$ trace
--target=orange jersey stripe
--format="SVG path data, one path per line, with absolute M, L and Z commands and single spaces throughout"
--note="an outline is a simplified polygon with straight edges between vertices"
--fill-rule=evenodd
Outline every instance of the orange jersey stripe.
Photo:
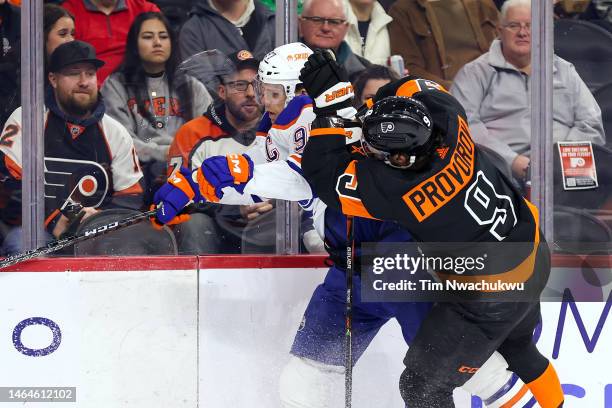
M 456 145 L 449 162 L 445 167 L 407 192 L 402 198 L 418 221 L 422 222 L 452 200 L 473 179 L 475 159 L 475 146 L 470 134 L 467 123 L 458 115 L 459 126 Z M 432 198 L 432 191 L 438 191 L 444 195 L 436 194 L 437 199 Z
M 499 281 L 511 283 L 518 283 L 525 282 L 530 278 L 534 271 L 538 248 L 540 240 L 538 209 L 533 204 L 526 200 L 525 201 L 535 220 L 535 226 L 534 243 L 533 248 L 529 255 L 517 266 L 509 271 L 498 274 L 484 275 L 475 275 L 471 276 L 450 274 L 438 273 L 441 279 L 451 279 L 458 282 L 469 282 L 473 281 L 478 282 L 482 281 L 490 283 Z M 496 291 L 483 290 L 483 292 L 494 292 Z
M 170 146 L 168 154 L 169 160 L 178 157 L 182 158 L 182 167 L 189 167 L 189 159 L 193 150 L 202 138 L 219 139 L 227 136 L 223 130 L 211 122 L 208 118 L 201 116 L 190 121 L 181 126 L 177 132 Z M 169 161 L 169 170 L 173 167 Z
M 429 89 L 436 89 L 440 91 L 448 93 L 448 92 L 444 87 L 437 83 L 433 81 L 422 79 L 417 79 L 415 80 L 411 80 L 404 83 L 397 89 L 396 94 L 398 96 L 412 97 L 416 93 Z
M 21 180 L 22 176 L 22 170 L 20 166 L 16 163 L 9 157 L 5 155 L 4 160 L 6 168 L 8 169 L 12 177 L 16 179 L 17 180 Z
M 339 192 L 337 187 L 338 197 L 342 208 L 342 212 L 347 215 L 359 216 L 364 218 L 377 219 L 371 215 L 365 207 L 359 198 L 343 195 Z M 343 187 L 349 190 L 356 190 L 358 183 L 356 173 L 356 166 L 357 160 L 352 160 L 341 177 L 340 175 L 338 182 L 343 183 L 345 178 L 347 181 Z
M 310 137 L 316 136 L 331 135 L 340 135 L 345 136 L 346 134 L 345 130 L 342 128 L 318 128 L 316 129 L 312 129 L 310 133 Z
M 560 382 L 554 367 L 550 363 L 543 374 L 533 381 L 527 384 L 528 388 L 530 389 L 536 400 L 542 408 L 558 408 L 564 401 L 564 396 Z
M 60 213 L 59 209 L 55 209 L 47 218 L 44 222 L 45 227 L 47 227 L 54 218 Z
M 301 155 L 293 154 L 292 153 L 289 157 L 289 159 L 291 159 L 301 165 L 302 159 Z

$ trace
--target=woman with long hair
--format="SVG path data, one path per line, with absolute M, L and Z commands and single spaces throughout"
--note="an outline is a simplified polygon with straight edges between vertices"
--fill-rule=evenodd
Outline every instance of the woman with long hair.
M 68 11 L 59 5 L 53 4 L 45 4 L 43 14 L 44 41 L 45 47 L 45 61 L 48 61 L 50 55 L 58 46 L 66 42 L 73 41 L 75 33 L 75 23 L 74 16 Z
M 355 95 L 353 103 L 356 108 L 361 107 L 367 99 L 371 98 L 375 95 L 379 88 L 400 78 L 395 72 L 395 71 L 386 66 L 373 64 L 360 73 L 353 83 Z
M 105 100 L 107 112 L 125 126 L 134 138 L 135 147 L 143 169 L 145 184 L 145 200 L 149 201 L 155 180 L 161 176 L 165 176 L 165 170 L 168 148 L 178 128 L 186 122 L 204 113 L 212 99 L 202 83 L 178 70 L 180 59 L 177 39 L 166 18 L 160 12 L 146 12 L 137 16 L 128 32 L 125 55 L 122 63 L 113 74 L 106 79 L 101 90 Z

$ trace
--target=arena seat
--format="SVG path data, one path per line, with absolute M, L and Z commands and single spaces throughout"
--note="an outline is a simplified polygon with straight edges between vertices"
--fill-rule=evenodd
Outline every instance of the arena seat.
M 79 256 L 103 255 L 116 256 L 143 255 L 178 255 L 176 240 L 173 233 L 168 227 L 164 227 L 160 230 L 156 229 L 146 220 L 129 227 L 78 243 L 74 245 L 74 255 Z M 99 212 L 83 221 L 76 232 L 81 233 L 90 228 L 105 225 L 111 222 L 124 219 L 130 216 L 139 214 L 138 211 L 127 209 L 107 209 Z
M 583 80 L 592 92 L 610 81 L 610 72 L 612 72 L 612 33 L 597 25 L 584 20 L 560 19 L 555 22 L 554 31 L 554 49 L 556 55 L 572 63 Z

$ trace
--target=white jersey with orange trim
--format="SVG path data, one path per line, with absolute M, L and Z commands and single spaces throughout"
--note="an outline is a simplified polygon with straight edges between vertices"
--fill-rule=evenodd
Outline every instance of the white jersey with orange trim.
M 293 98 L 279 115 L 274 123 L 271 122 L 267 113 L 264 116 L 258 130 L 255 144 L 246 152 L 256 164 L 259 163 L 284 160 L 291 154 L 297 153 L 301 154 L 306 144 L 310 130 L 310 125 L 316 116 L 313 111 L 312 99 L 306 95 L 300 95 Z
M 67 203 L 76 202 L 86 207 L 102 207 L 112 195 L 143 193 L 139 181 L 142 177 L 132 138 L 122 125 L 104 112 L 104 107 L 98 104 L 91 117 L 76 123 L 72 122 L 57 112 L 57 107 L 45 110 L 44 152 L 45 180 L 45 223 L 47 227 L 55 220 L 61 208 Z M 22 111 L 21 107 L 14 111 L 5 124 L 0 141 L 0 172 L 5 180 L 10 179 L 20 183 L 22 172 L 22 152 L 24 148 L 22 138 Z

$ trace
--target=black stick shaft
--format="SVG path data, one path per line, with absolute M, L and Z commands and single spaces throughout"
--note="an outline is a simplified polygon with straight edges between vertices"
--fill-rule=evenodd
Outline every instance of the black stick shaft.
M 44 246 L 15 255 L 6 258 L 0 262 L 0 269 L 54 252 L 71 245 L 115 231 L 135 224 L 150 217 L 155 216 L 156 210 L 152 210 L 128 217 L 122 220 L 112 222 L 105 225 L 93 228 L 77 235 L 73 235 L 62 239 L 55 240 Z
M 353 294 L 354 252 L 354 228 L 353 223 L 354 221 L 352 216 L 347 216 L 347 237 L 346 260 L 346 295 L 345 318 L 345 404 L 345 408 L 351 408 L 352 404 L 352 368 L 353 364 L 352 347 L 352 316 Z

